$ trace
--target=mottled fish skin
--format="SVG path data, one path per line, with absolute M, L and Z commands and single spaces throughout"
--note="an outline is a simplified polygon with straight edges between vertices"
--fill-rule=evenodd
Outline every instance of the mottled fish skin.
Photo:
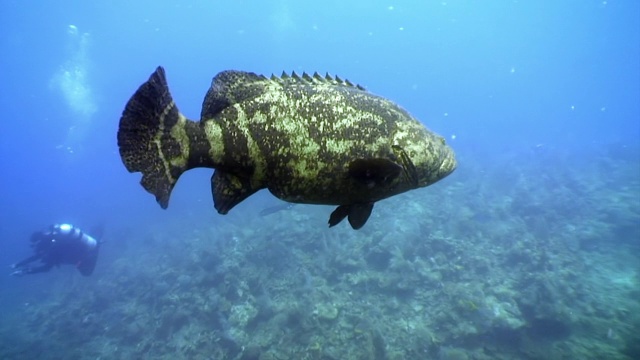
M 195 167 L 216 168 L 212 183 L 215 207 L 222 214 L 258 190 L 266 188 L 279 199 L 296 203 L 342 205 L 342 210 L 332 215 L 334 225 L 348 215 L 354 229 L 363 225 L 376 201 L 416 188 L 430 185 L 451 173 L 457 167 L 454 154 L 441 137 L 428 130 L 404 110 L 389 100 L 369 93 L 361 87 L 335 77 L 303 74 L 268 78 L 251 73 L 232 71 L 221 72 L 215 77 L 205 98 L 200 121 L 195 123 L 180 114 L 169 93 L 163 69 L 159 68 L 129 101 L 121 119 L 118 137 L 121 156 L 129 171 L 141 171 L 143 187 L 154 194 L 163 207 L 167 207 L 170 192 L 181 173 Z

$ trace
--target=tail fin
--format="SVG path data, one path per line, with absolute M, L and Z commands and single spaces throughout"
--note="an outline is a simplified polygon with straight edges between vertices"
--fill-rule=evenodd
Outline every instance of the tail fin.
M 148 81 L 141 85 L 128 102 L 120 120 L 118 134 L 118 143 L 121 159 L 129 172 L 142 172 L 141 184 L 146 190 L 154 195 L 162 208 L 167 208 L 171 192 L 180 175 L 188 169 L 189 148 L 188 139 L 184 137 L 187 123 L 195 124 L 187 119 L 180 113 L 173 100 L 169 91 L 163 67 L 158 67 L 150 77 Z

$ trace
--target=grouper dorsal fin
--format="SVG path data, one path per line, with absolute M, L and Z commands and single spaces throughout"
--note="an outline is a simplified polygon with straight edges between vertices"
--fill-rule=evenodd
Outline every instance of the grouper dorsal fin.
M 203 104 L 201 115 L 202 120 L 210 119 L 226 108 L 232 105 L 255 97 L 263 93 L 268 78 L 254 73 L 231 70 L 227 70 L 219 73 L 213 78 L 211 86 L 206 95 Z
M 315 71 L 313 75 L 304 72 L 299 76 L 294 70 L 290 75 L 284 71 L 280 76 L 271 75 L 270 80 L 285 85 L 290 85 L 303 84 L 310 85 L 327 84 L 337 86 L 342 86 L 357 89 L 362 91 L 366 91 L 366 89 L 360 85 L 352 83 L 348 80 L 343 80 L 337 76 L 331 76 L 328 72 L 324 77 Z

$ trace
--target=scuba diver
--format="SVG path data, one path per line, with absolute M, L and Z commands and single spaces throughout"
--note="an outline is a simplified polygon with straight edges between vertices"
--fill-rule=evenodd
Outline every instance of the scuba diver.
M 31 245 L 35 254 L 11 266 L 15 271 L 10 274 L 16 276 L 39 273 L 48 271 L 54 266 L 58 266 L 61 264 L 74 264 L 83 276 L 90 276 L 94 270 L 96 263 L 100 246 L 102 242 L 91 236 L 81 231 L 80 229 L 69 224 L 50 225 L 49 229 L 33 233 L 30 239 Z M 29 266 L 29 264 L 38 260 L 43 264 L 33 267 Z

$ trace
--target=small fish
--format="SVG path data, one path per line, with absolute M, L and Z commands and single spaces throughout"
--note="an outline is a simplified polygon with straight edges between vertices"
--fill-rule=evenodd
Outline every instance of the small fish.
M 296 203 L 338 205 L 329 218 L 329 226 L 334 226 L 347 217 L 353 229 L 359 229 L 366 223 L 376 202 L 409 190 L 430 185 L 449 175 L 456 167 L 455 155 L 443 138 L 430 131 L 403 109 L 387 99 L 369 93 L 362 87 L 336 77 L 293 73 L 267 77 L 248 72 L 224 71 L 215 76 L 205 97 L 199 121 L 190 120 L 180 113 L 169 92 L 164 69 L 159 66 L 147 82 L 143 83 L 127 103 L 119 123 L 118 146 L 123 163 L 130 172 L 142 172 L 142 186 L 155 196 L 162 208 L 167 208 L 172 189 L 183 172 L 198 167 L 215 168 L 211 183 L 215 210 L 223 215 L 255 192 L 265 188 L 284 201 Z
M 292 208 L 295 204 L 291 203 L 284 203 L 286 204 L 281 204 L 272 206 L 265 208 L 260 211 L 260 216 L 266 216 L 283 210 L 287 210 Z

